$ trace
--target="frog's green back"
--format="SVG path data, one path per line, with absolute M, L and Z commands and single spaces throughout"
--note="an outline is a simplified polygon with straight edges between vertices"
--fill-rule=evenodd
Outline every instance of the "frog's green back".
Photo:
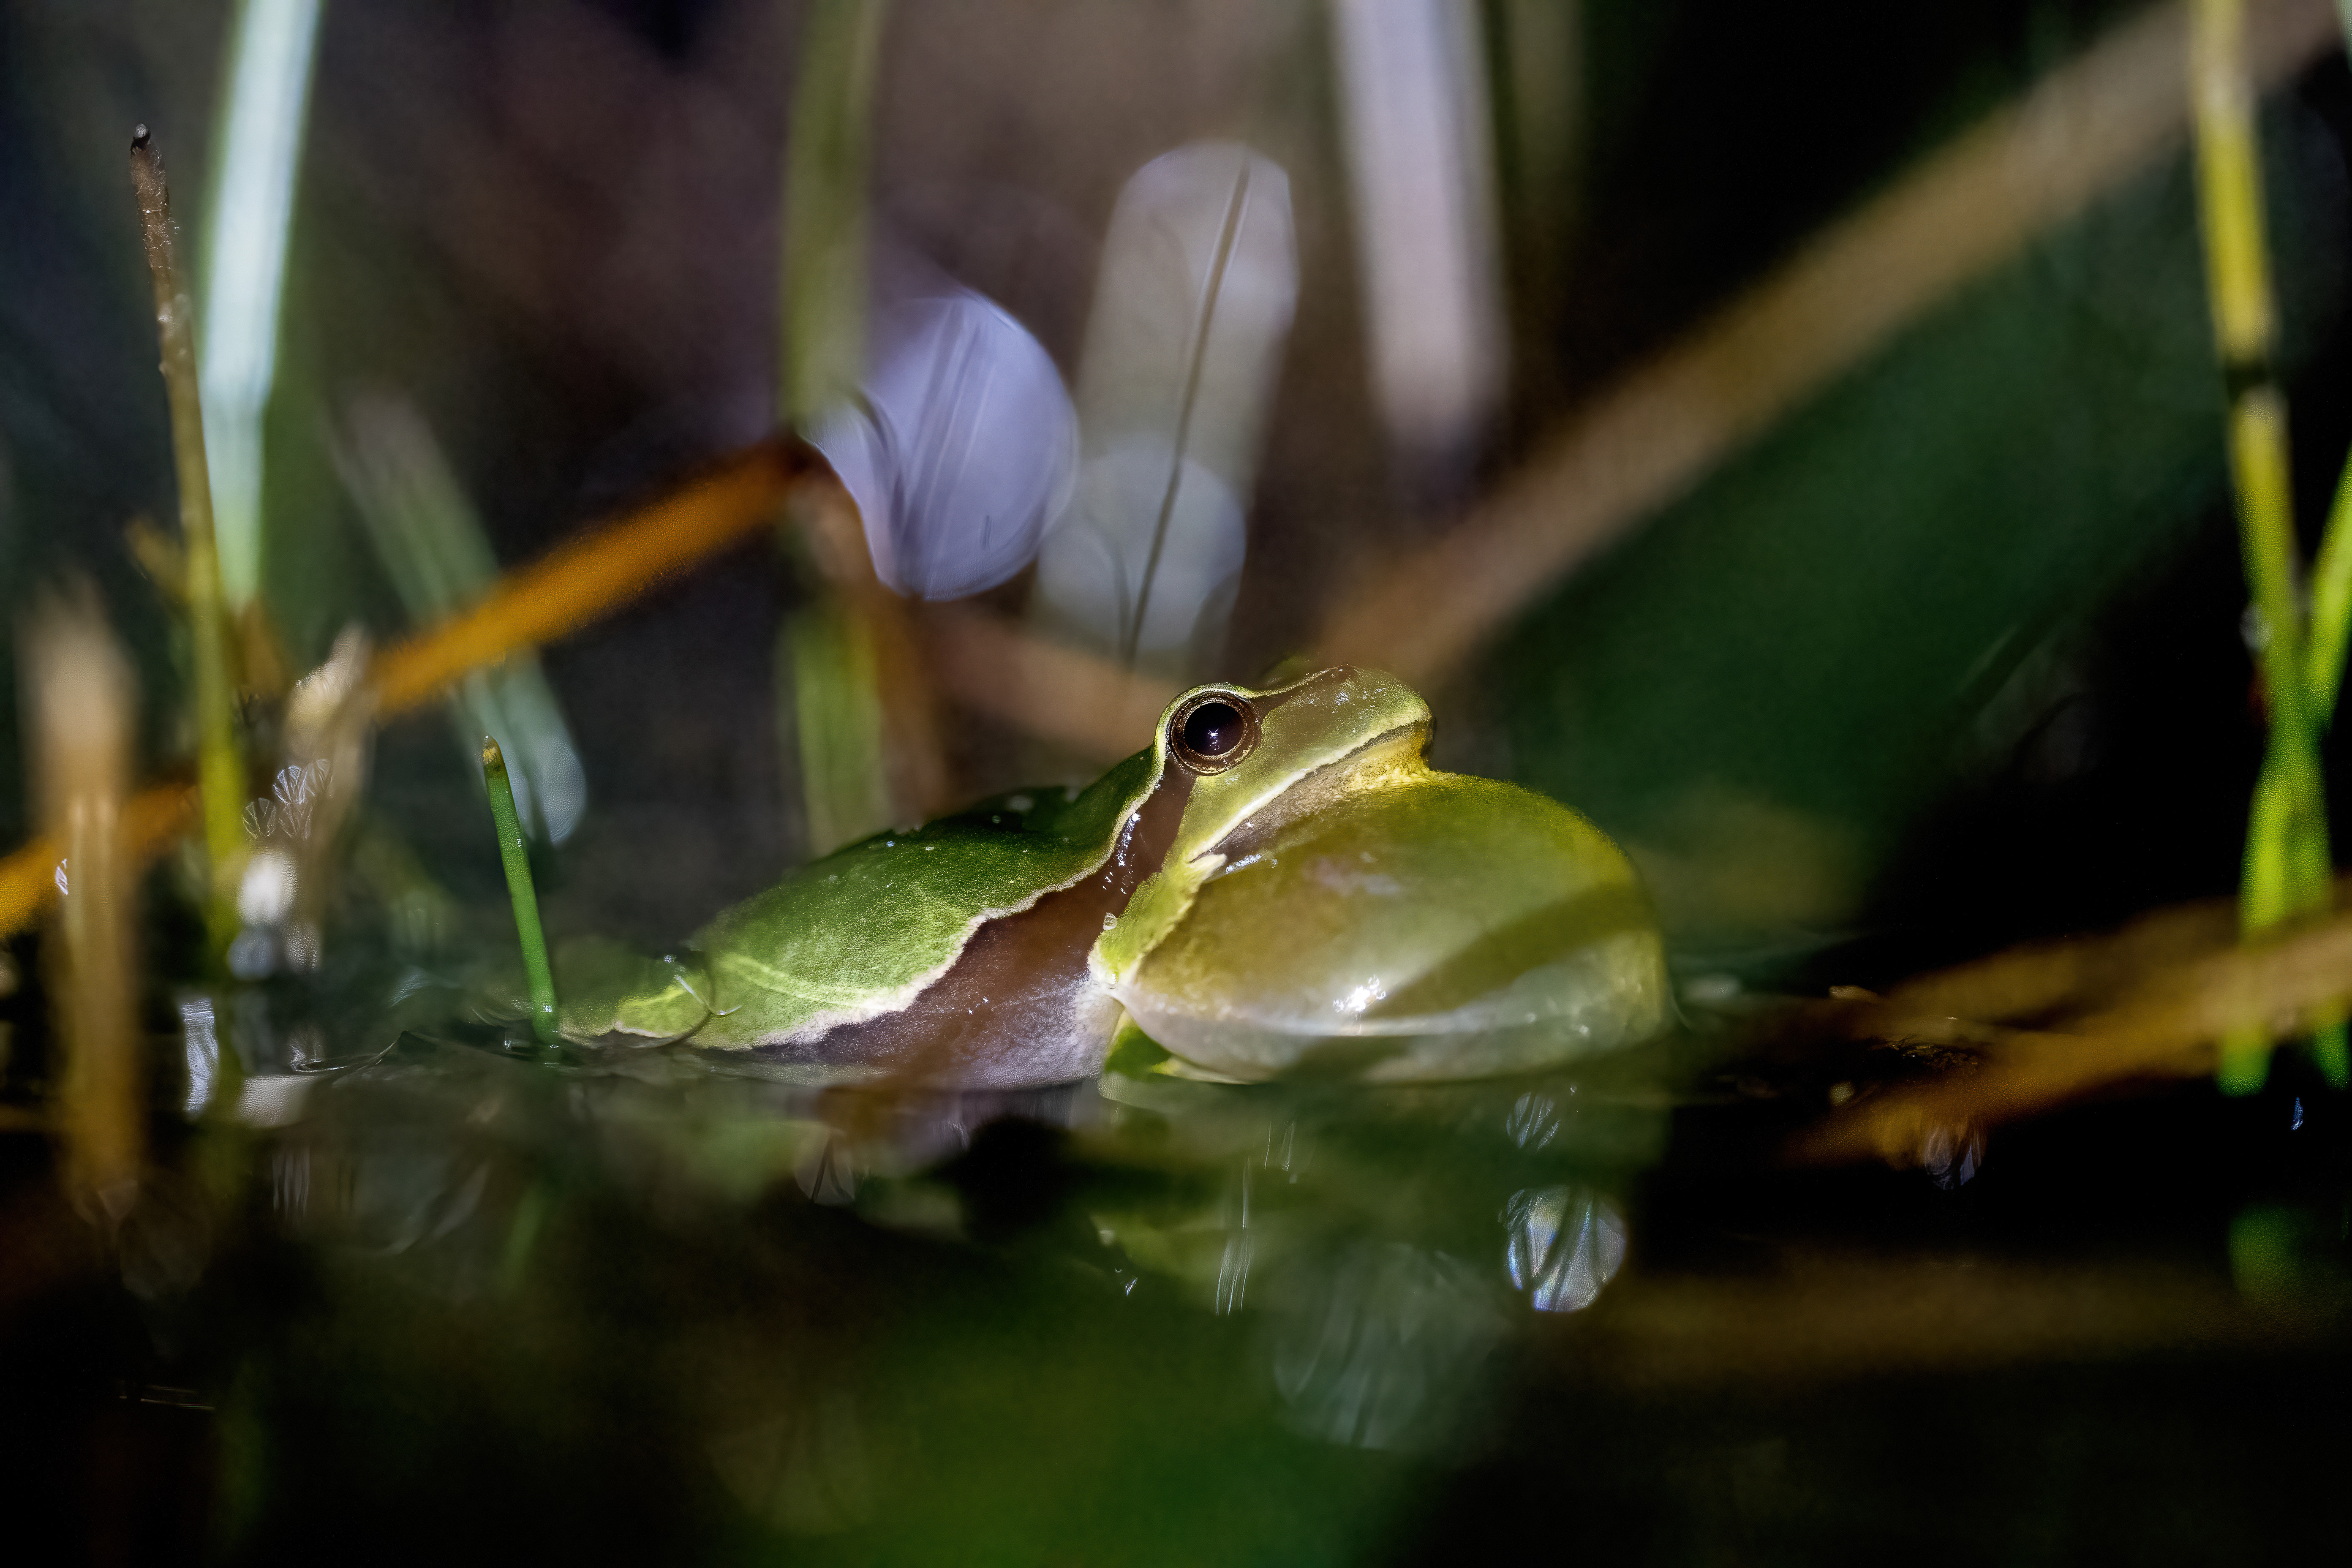
M 698 1046 L 737 1047 L 811 1039 L 837 1026 L 865 1021 L 903 1006 L 950 965 L 974 930 L 986 921 L 1026 908 L 1045 893 L 1079 881 L 1108 859 L 1122 821 L 1150 794 L 1156 773 L 1155 751 L 1146 749 L 1074 797 L 1060 788 L 1013 793 L 914 830 L 879 834 L 803 868 L 782 882 L 719 916 L 702 934 L 716 1015 L 695 1037 Z

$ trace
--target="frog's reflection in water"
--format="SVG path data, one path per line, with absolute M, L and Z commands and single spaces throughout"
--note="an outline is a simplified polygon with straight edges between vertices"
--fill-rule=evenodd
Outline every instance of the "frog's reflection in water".
M 658 1312 L 632 1330 L 675 1374 L 660 1396 L 684 1402 L 716 1477 L 751 1513 L 795 1534 L 850 1527 L 924 1463 L 910 1442 L 942 1388 L 974 1373 L 954 1357 L 1005 1323 L 1086 1324 L 1105 1342 L 1189 1343 L 1224 1421 L 1277 1423 L 1320 1444 L 1435 1458 L 1476 1447 L 1540 1317 L 1591 1306 L 1626 1260 L 1628 1227 L 1612 1194 L 1664 1136 L 1655 1100 L 1555 1077 L 1384 1090 L 1341 1084 L 1215 1085 L 1142 1077 L 1027 1091 L 897 1093 L 657 1071 L 644 1058 L 547 1066 L 515 1053 L 411 1037 L 344 1069 L 314 1074 L 298 1118 L 260 1132 L 272 1153 L 274 1215 L 281 1231 L 348 1260 L 334 1269 L 362 1300 L 395 1276 L 425 1298 L 602 1323 L 611 1279 L 630 1279 Z
M 1031 1090 L 814 1090 L 772 1086 L 753 1099 L 774 1115 L 807 1125 L 813 1130 L 793 1168 L 800 1191 L 818 1204 L 855 1205 L 866 1177 L 876 1174 L 900 1179 L 936 1170 L 971 1150 L 976 1135 L 995 1124 L 1015 1122 L 1060 1132 L 1080 1132 L 1100 1121 L 1097 1100 L 1087 1084 L 1069 1084 Z
M 1606 1185 L 1646 1159 L 1658 1128 L 1654 1109 L 1556 1076 L 1381 1090 L 1335 1085 L 1219 1086 L 1113 1076 L 1103 1080 L 1120 1148 L 1199 1171 L 1223 1165 L 1217 1185 L 1190 1205 L 1096 1215 L 1103 1232 L 1155 1279 L 1218 1317 L 1239 1317 L 1265 1385 L 1293 1430 L 1344 1447 L 1433 1454 L 1474 1446 L 1534 1316 L 1589 1307 L 1624 1263 L 1629 1229 Z
M 1507 1325 L 1501 1294 L 1488 1272 L 1448 1253 L 1393 1242 L 1368 1241 L 1286 1274 L 1273 1297 L 1267 1342 L 1273 1379 L 1295 1426 L 1330 1442 L 1375 1449 L 1421 1451 L 1452 1446 L 1481 1403 L 1489 1364 Z
M 1244 1341 L 1293 1429 L 1333 1444 L 1389 1451 L 1443 1452 L 1475 1440 L 1519 1331 L 1534 1313 L 1570 1313 L 1591 1306 L 1625 1262 L 1629 1232 L 1623 1212 L 1597 1177 L 1643 1163 L 1655 1131 L 1654 1113 L 1555 1076 L 1381 1091 L 1339 1086 L 1228 1086 L 1112 1076 L 1100 1083 L 1025 1094 L 834 1095 L 822 1101 L 836 1130 L 803 1159 L 801 1189 L 820 1203 L 854 1204 L 866 1217 L 973 1241 L 1001 1228 L 982 1211 L 1011 1184 L 1095 1191 L 1055 1227 L 1063 1249 L 1108 1275 L 1125 1294 L 1173 1292 L 1213 1315 L 1244 1320 Z M 912 1195 L 951 1186 L 953 1201 L 927 1206 Z M 860 1199 L 861 1171 L 892 1176 Z M 1133 1201 L 1139 1179 L 1154 1195 Z
M 1271 1270 L 1262 1289 L 1270 1373 L 1294 1426 L 1328 1441 L 1375 1449 L 1428 1452 L 1458 1447 L 1474 1436 L 1520 1319 L 1512 1294 L 1539 1312 L 1571 1312 L 1590 1306 L 1622 1264 L 1628 1238 L 1622 1215 L 1607 1196 L 1586 1185 L 1555 1184 L 1514 1192 L 1501 1207 L 1500 1269 L 1487 1257 L 1365 1235 L 1337 1247 L 1307 1249 Z

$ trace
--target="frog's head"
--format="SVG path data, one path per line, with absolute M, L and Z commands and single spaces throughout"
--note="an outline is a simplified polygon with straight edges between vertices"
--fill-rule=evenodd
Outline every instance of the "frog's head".
M 1435 773 L 1423 762 L 1431 720 L 1422 699 L 1388 675 L 1338 668 L 1263 693 L 1222 687 L 1188 691 L 1161 718 L 1154 795 L 1177 822 L 1157 867 L 1091 952 L 1093 969 L 1147 1036 L 1196 1070 L 1243 1080 L 1301 1072 L 1399 1081 L 1477 1076 L 1549 1067 L 1655 1036 L 1669 1014 L 1663 941 L 1632 865 L 1598 827 L 1559 803 L 1507 783 Z
M 1139 889 L 1124 915 L 1096 946 L 1096 963 L 1108 980 L 1131 969 L 1182 916 L 1201 885 L 1220 868 L 1281 827 L 1345 799 L 1423 775 L 1432 715 L 1423 699 L 1385 672 L 1339 666 L 1264 690 L 1223 684 L 1197 687 L 1181 695 L 1163 711 L 1154 741 L 1154 776 L 1188 784 L 1181 817 L 1160 870 Z
M 1423 699 L 1390 674 L 1340 665 L 1265 691 L 1219 685 L 1199 687 L 1180 696 L 1162 714 L 1154 747 L 1163 770 L 1173 766 L 1192 775 L 1186 806 L 1167 861 L 1171 865 L 1212 855 L 1237 834 L 1255 837 L 1345 796 L 1420 773 L 1431 727 L 1431 712 Z

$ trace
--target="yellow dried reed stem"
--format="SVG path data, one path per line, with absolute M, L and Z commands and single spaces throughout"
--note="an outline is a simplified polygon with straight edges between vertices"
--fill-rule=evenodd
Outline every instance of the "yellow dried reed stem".
M 134 690 L 131 672 L 88 593 L 41 607 L 26 638 L 24 671 L 38 809 L 50 838 L 66 851 L 55 874 L 66 889 L 45 955 L 63 1057 L 58 1123 L 65 1139 L 68 1175 L 76 1191 L 118 1219 L 135 1198 L 144 1147 L 143 1088 L 137 1052 L 134 912 L 137 862 L 126 839 L 124 809 L 130 774 Z

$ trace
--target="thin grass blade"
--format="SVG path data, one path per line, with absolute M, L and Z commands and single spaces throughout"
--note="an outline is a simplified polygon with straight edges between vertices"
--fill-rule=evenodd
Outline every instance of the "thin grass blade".
M 551 1050 L 558 1045 L 558 1005 L 530 865 L 528 841 L 521 830 L 508 768 L 496 739 L 485 734 L 480 741 L 481 765 L 530 988 L 532 1032 L 543 1049 Z
M 480 521 L 428 426 L 409 404 L 389 397 L 370 397 L 354 404 L 337 458 L 343 479 L 413 625 L 433 626 L 481 599 L 498 581 L 498 565 Z M 498 736 L 508 753 L 520 816 L 528 829 L 551 845 L 564 844 L 577 825 L 586 805 L 586 779 L 564 717 L 535 655 L 519 652 L 493 670 L 470 673 L 452 694 L 452 717 L 464 754 L 472 761 L 483 732 Z
M 239 0 L 223 93 L 205 268 L 204 326 L 200 374 L 224 597 L 232 615 L 243 612 L 260 593 L 263 566 L 264 419 L 274 381 L 286 260 L 315 58 L 321 0 Z

